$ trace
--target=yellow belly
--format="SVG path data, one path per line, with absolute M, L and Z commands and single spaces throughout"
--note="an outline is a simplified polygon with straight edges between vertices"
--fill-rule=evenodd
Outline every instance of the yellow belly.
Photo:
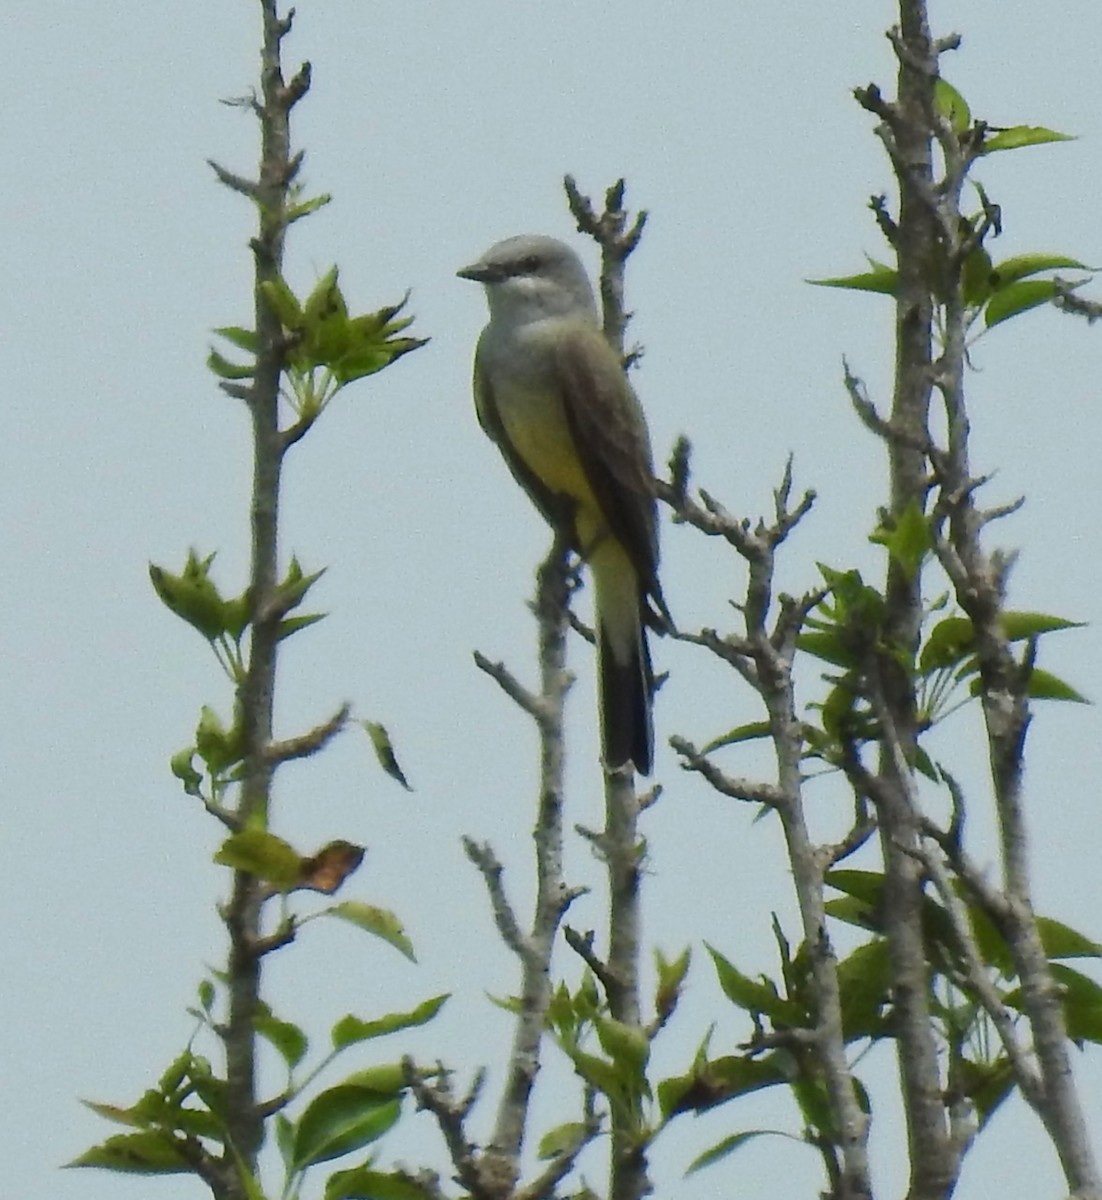
M 640 635 L 639 618 L 639 584 L 632 561 L 623 546 L 609 535 L 607 524 L 581 464 L 560 399 L 554 391 L 547 393 L 512 386 L 497 392 L 498 409 L 506 435 L 516 453 L 549 490 L 575 500 L 574 525 L 583 558 L 587 560 L 593 572 L 601 636 L 606 637 L 616 661 L 627 664 L 638 652 Z
M 499 412 L 508 440 L 530 470 L 553 492 L 569 496 L 586 508 L 596 508 L 596 501 L 582 467 L 566 419 L 561 399 L 553 392 L 542 394 L 526 389 L 510 387 L 507 395 L 498 395 Z

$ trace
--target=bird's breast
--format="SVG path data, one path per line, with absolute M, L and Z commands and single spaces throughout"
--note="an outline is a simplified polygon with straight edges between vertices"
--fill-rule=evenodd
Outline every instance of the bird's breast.
M 566 495 L 585 506 L 594 506 L 596 502 L 582 466 L 567 418 L 561 384 L 550 361 L 541 355 L 520 365 L 517 357 L 508 366 L 501 364 L 493 375 L 494 398 L 506 437 L 516 453 L 548 489 Z

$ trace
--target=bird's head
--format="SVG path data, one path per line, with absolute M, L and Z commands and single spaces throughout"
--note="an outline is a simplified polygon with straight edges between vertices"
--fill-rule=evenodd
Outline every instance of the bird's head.
M 494 245 L 476 262 L 456 273 L 459 277 L 483 283 L 492 316 L 504 316 L 516 321 L 527 321 L 559 316 L 575 317 L 596 322 L 597 312 L 592 289 L 581 261 L 572 249 L 564 243 L 548 236 L 524 234 L 511 237 Z

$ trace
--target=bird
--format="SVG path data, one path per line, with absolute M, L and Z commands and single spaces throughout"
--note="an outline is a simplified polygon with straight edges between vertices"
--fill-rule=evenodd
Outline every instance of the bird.
M 658 579 L 659 554 L 655 483 L 649 434 L 643 408 L 625 373 L 621 358 L 603 335 L 593 289 L 580 258 L 568 244 L 546 235 L 520 234 L 498 242 L 457 276 L 483 284 L 490 314 L 475 350 L 473 387 L 477 417 L 484 431 L 499 449 L 511 473 L 552 527 L 565 533 L 572 548 L 588 566 L 593 579 L 603 761 L 609 770 L 633 767 L 644 777 L 652 771 L 654 748 L 652 705 L 654 684 L 646 627 L 663 628 L 669 616 Z

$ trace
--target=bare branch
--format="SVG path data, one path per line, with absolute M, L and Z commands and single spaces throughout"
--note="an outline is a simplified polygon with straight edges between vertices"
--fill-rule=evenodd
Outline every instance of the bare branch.
M 601 247 L 600 291 L 602 300 L 604 336 L 619 354 L 627 369 L 640 359 L 642 351 L 638 346 L 625 356 L 624 347 L 626 331 L 631 315 L 624 306 L 624 276 L 626 260 L 638 245 L 648 214 L 641 210 L 630 225 L 628 214 L 624 207 L 625 182 L 622 178 L 606 190 L 603 212 L 598 215 L 589 199 L 581 194 L 572 176 L 564 177 L 564 187 L 570 209 L 580 231 L 593 238 Z
M 492 1177 L 504 1197 L 514 1188 L 520 1172 L 520 1158 L 551 997 L 550 964 L 557 934 L 564 914 L 584 889 L 567 887 L 563 874 L 563 705 L 572 677 L 565 669 L 571 595 L 577 586 L 578 577 L 566 536 L 559 530 L 537 574 L 536 596 L 531 608 L 538 622 L 541 695 L 531 696 L 505 674 L 489 671 L 503 687 L 511 681 L 524 708 L 526 697 L 535 708 L 541 736 L 541 774 L 537 816 L 533 834 L 536 862 L 536 896 L 530 931 L 525 936 L 500 884 L 501 868 L 489 848 L 466 841 L 468 853 L 480 868 L 488 886 L 496 923 L 505 943 L 521 958 L 521 976 L 513 1039 L 492 1137 L 481 1162 L 484 1177 Z
M 933 882 L 948 918 L 963 966 L 965 986 L 977 999 L 991 1020 L 1010 1061 L 1018 1083 L 1027 1101 L 1039 1112 L 1043 1104 L 1043 1086 L 1039 1075 L 1019 1042 L 1012 1017 L 991 981 L 973 935 L 967 910 L 955 892 L 941 856 L 928 844 L 917 847 L 914 851 L 929 877 Z
M 563 932 L 564 938 L 569 946 L 583 961 L 601 985 L 607 995 L 615 986 L 615 982 L 607 965 L 599 957 L 593 949 L 595 934 L 591 931 L 581 934 L 569 926 L 565 926 Z
M 856 813 L 854 823 L 849 831 L 841 841 L 820 848 L 820 856 L 823 861 L 824 871 L 832 868 L 864 846 L 877 828 L 875 817 L 868 811 L 863 799 L 859 797 L 856 806 Z
M 483 1082 L 483 1075 L 477 1074 L 469 1095 L 460 1101 L 455 1098 L 448 1073 L 439 1062 L 433 1076 L 421 1071 L 408 1056 L 401 1060 L 407 1083 L 419 1109 L 432 1113 L 443 1136 L 458 1181 L 477 1200 L 494 1200 L 495 1194 L 487 1189 L 480 1167 L 476 1145 L 467 1137 L 465 1123 Z
M 523 959 L 530 947 L 522 932 L 506 896 L 502 882 L 503 867 L 488 843 L 479 844 L 469 837 L 463 837 L 462 842 L 467 856 L 483 876 L 490 897 L 494 919 L 500 935 L 508 948 Z
M 326 721 L 304 734 L 292 738 L 270 742 L 265 752 L 271 762 L 280 763 L 312 756 L 322 749 L 345 728 L 351 712 L 350 705 L 345 703 Z
M 785 805 L 787 799 L 776 786 L 737 777 L 730 777 L 696 749 L 688 740 L 678 736 L 670 738 L 670 745 L 684 760 L 681 765 L 684 770 L 701 774 L 712 787 L 723 795 L 750 803 L 761 804 L 777 810 Z
M 492 662 L 476 650 L 473 655 L 476 665 L 486 674 L 496 681 L 503 692 L 521 708 L 541 724 L 547 717 L 547 706 L 542 697 L 538 696 L 523 686 L 501 661 Z
M 674 635 L 677 640 L 704 647 L 716 656 L 736 669 L 753 687 L 758 688 L 757 677 L 757 669 L 752 654 L 752 646 L 748 639 L 732 634 L 721 637 L 714 629 L 704 629 L 697 634 L 686 631 L 679 631 Z
M 232 190 L 247 197 L 251 200 L 256 200 L 259 193 L 259 184 L 236 174 L 223 167 L 214 160 L 208 159 L 207 161 L 221 183 Z
M 1076 295 L 1068 284 L 1058 278 L 1055 282 L 1056 286 L 1056 295 L 1052 301 L 1053 306 L 1063 312 L 1085 318 L 1090 325 L 1102 317 L 1102 304 L 1094 301 L 1090 301 Z
M 253 944 L 253 950 L 258 959 L 276 951 L 293 942 L 297 933 L 297 924 L 293 916 L 286 916 L 271 934 L 263 937 L 257 938 Z

